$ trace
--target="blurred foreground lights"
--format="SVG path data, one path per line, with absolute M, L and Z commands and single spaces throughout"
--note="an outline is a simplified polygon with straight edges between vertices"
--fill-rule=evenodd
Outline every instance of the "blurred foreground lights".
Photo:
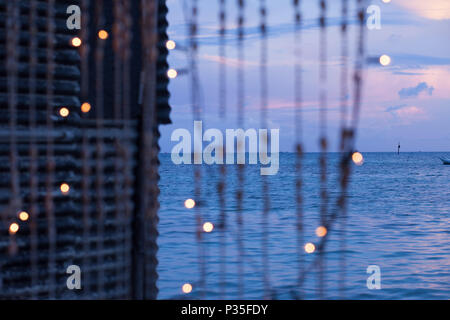
M 29 214 L 25 211 L 21 211 L 19 214 L 19 219 L 22 221 L 27 221 L 29 218 Z
M 382 0 L 383 3 L 389 3 L 392 1 L 390 0 Z
M 177 77 L 178 73 L 175 69 L 169 69 L 167 72 L 167 74 L 168 78 L 173 79 Z
M 62 183 L 64 184 L 61 184 L 60 189 L 63 194 L 68 194 L 70 190 L 70 186 L 66 183 Z
M 211 222 L 207 222 L 203 224 L 203 228 L 204 232 L 209 233 L 213 231 L 214 227 L 214 226 Z
M 316 234 L 318 237 L 322 237 L 326 236 L 327 232 L 327 231 L 326 227 L 322 226 L 320 226 L 315 230 Z
M 86 102 L 82 104 L 81 107 L 81 111 L 84 113 L 88 113 L 91 109 L 91 105 L 88 103 Z
M 186 294 L 188 294 L 192 292 L 193 288 L 191 284 L 187 283 L 183 285 L 182 288 L 182 292 Z
M 184 204 L 187 209 L 191 209 L 195 207 L 196 204 L 194 200 L 192 199 L 187 199 L 184 203 Z
M 364 161 L 364 159 L 363 155 L 359 152 L 354 152 L 352 155 L 352 160 L 355 164 L 359 166 L 363 165 Z
M 71 43 L 73 47 L 80 47 L 82 43 L 82 40 L 78 37 L 74 37 L 73 39 L 72 37 Z
M 108 39 L 109 35 L 107 31 L 103 30 L 101 30 L 98 32 L 98 36 L 101 40 L 105 40 Z
M 17 233 L 19 229 L 19 225 L 16 223 L 12 223 L 9 228 L 9 231 L 11 235 L 13 235 Z
M 381 65 L 383 66 L 387 66 L 390 65 L 391 61 L 391 58 L 387 55 L 382 55 L 379 60 Z
M 59 113 L 61 117 L 65 118 L 69 116 L 70 112 L 68 108 L 64 107 L 62 107 L 61 109 L 60 107 Z
M 175 41 L 171 40 L 168 40 L 166 43 L 166 48 L 169 50 L 174 50 L 176 48 L 176 44 Z
M 315 250 L 315 245 L 312 243 L 307 243 L 304 248 L 306 253 L 309 253 L 310 254 L 314 252 Z

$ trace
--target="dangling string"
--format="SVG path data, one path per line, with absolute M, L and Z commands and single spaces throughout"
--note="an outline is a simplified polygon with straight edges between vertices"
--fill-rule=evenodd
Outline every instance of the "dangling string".
M 201 197 L 201 168 L 198 159 L 202 154 L 198 154 L 199 150 L 194 150 L 194 194 L 197 205 L 195 206 L 196 224 L 196 237 L 197 241 L 200 277 L 199 281 L 200 297 L 204 299 L 206 282 L 206 272 L 205 249 L 203 243 L 202 225 L 203 219 L 201 209 L 202 202 Z M 199 88 L 197 64 L 198 45 L 197 41 L 198 25 L 198 0 L 192 0 L 190 28 L 190 63 L 191 85 L 191 102 L 194 121 L 198 121 L 201 120 L 201 113 L 199 103 Z
M 353 75 L 353 98 L 352 117 L 350 125 L 343 135 L 344 139 L 344 148 L 345 152 L 343 152 L 340 163 L 341 169 L 340 183 L 341 187 L 341 191 L 337 201 L 336 207 L 331 214 L 324 227 L 329 231 L 326 234 L 317 245 L 317 249 L 319 252 L 324 249 L 335 221 L 339 216 L 346 205 L 346 194 L 350 180 L 351 170 L 351 165 L 352 152 L 353 152 L 359 113 L 362 105 L 362 93 L 363 75 L 365 55 L 365 6 L 366 2 L 363 0 L 357 0 L 358 10 L 357 14 L 359 25 L 359 31 L 357 39 L 357 47 L 355 69 Z M 317 261 L 317 256 L 305 270 L 305 274 L 315 266 Z M 305 276 L 302 276 L 301 282 L 303 283 Z
M 353 145 L 359 120 L 359 115 L 361 107 L 362 93 L 363 72 L 364 66 L 365 45 L 364 41 L 365 29 L 364 23 L 365 19 L 365 8 L 366 0 L 357 0 L 358 8 L 359 34 L 357 53 L 357 58 L 355 67 L 354 78 L 354 102 L 352 116 L 351 126 L 353 130 L 352 139 Z
M 299 293 L 299 297 L 302 297 L 301 284 L 301 278 L 304 272 L 303 261 L 303 254 L 304 256 L 303 245 L 304 240 L 303 231 L 303 206 L 302 185 L 303 181 L 302 176 L 302 161 L 303 157 L 302 134 L 303 127 L 302 124 L 302 75 L 301 62 L 302 64 L 301 29 L 302 20 L 301 11 L 301 5 L 300 0 L 293 0 L 295 25 L 294 29 L 294 54 L 295 58 L 294 77 L 295 107 L 295 134 L 296 144 L 295 148 L 296 152 L 296 171 L 295 188 L 296 210 L 297 224 L 296 222 L 297 240 L 296 246 L 297 250 L 298 278 L 297 289 Z
M 267 15 L 266 0 L 260 0 L 260 10 L 261 22 L 260 26 L 261 40 L 260 75 L 260 82 L 261 80 L 260 89 L 261 111 L 261 128 L 268 130 L 267 126 L 268 100 L 268 89 L 267 66 L 268 55 L 267 22 Z M 270 298 L 270 280 L 269 276 L 270 272 L 269 263 L 269 255 L 268 251 L 269 245 L 269 240 L 268 219 L 270 208 L 270 201 L 269 186 L 266 175 L 262 175 L 262 193 L 264 201 L 263 208 L 262 226 L 263 230 L 262 241 L 262 256 L 263 276 L 264 298 Z M 268 147 L 269 140 L 266 138 L 266 146 Z
M 18 165 L 17 134 L 17 74 L 18 62 L 17 51 L 20 28 L 19 10 L 18 1 L 14 0 L 7 3 L 7 39 L 6 43 L 7 47 L 7 75 L 8 97 L 9 125 L 10 134 L 9 145 L 10 149 L 9 152 L 10 166 L 11 188 L 12 193 L 7 215 L 7 219 L 8 226 L 14 221 L 21 206 L 20 187 L 20 181 Z M 13 255 L 17 253 L 17 245 L 15 232 L 10 232 L 9 254 Z
M 225 203 L 226 170 L 225 157 L 225 146 L 222 146 L 222 155 L 224 163 L 220 167 L 220 179 L 217 186 L 218 190 L 220 211 L 220 220 L 219 229 L 221 233 L 220 240 L 220 254 L 221 258 L 220 265 L 220 275 L 221 299 L 225 299 L 226 291 L 226 257 L 227 253 L 226 246 L 226 233 L 227 221 Z M 220 11 L 219 15 L 220 27 L 219 33 L 220 37 L 219 44 L 219 53 L 220 59 L 219 68 L 219 107 L 220 111 L 219 113 L 221 120 L 226 117 L 227 76 L 226 61 L 225 63 L 226 55 L 225 37 L 226 35 L 226 0 L 219 0 L 220 4 Z
M 55 28 L 54 23 L 54 10 L 55 0 L 47 0 L 47 7 L 47 85 L 46 97 L 47 103 L 47 119 L 46 123 L 47 129 L 47 144 L 46 157 L 47 165 L 46 184 L 45 207 L 47 217 L 48 229 L 48 239 L 49 243 L 48 256 L 49 288 L 49 299 L 55 299 L 56 281 L 55 271 L 56 265 L 55 257 L 56 245 L 56 227 L 54 219 L 54 202 L 53 198 L 55 162 L 54 155 L 53 122 L 54 92 L 54 74 L 55 70 L 54 53 Z
M 220 59 L 219 68 L 220 66 L 219 73 L 219 112 L 220 118 L 226 118 L 226 104 L 227 100 L 226 91 L 227 76 L 226 59 L 226 44 L 225 46 L 226 36 L 226 0 L 219 0 L 220 4 L 220 11 L 219 16 L 220 26 L 219 33 L 220 37 L 219 42 L 219 53 Z
M 35 288 L 38 282 L 38 239 L 37 220 L 39 215 L 38 196 L 38 152 L 34 133 L 36 130 L 36 70 L 38 62 L 36 53 L 37 49 L 37 41 L 36 37 L 38 32 L 36 23 L 37 13 L 37 0 L 30 0 L 29 22 L 30 38 L 29 47 L 30 57 L 29 63 L 30 67 L 29 76 L 29 92 L 30 98 L 29 121 L 29 126 L 32 133 L 30 136 L 30 172 L 29 170 L 30 178 L 30 255 L 31 277 L 31 288 Z M 31 298 L 36 300 L 37 296 L 35 289 L 31 293 Z
M 326 0 L 320 0 L 320 7 L 321 11 L 319 20 L 320 28 L 320 54 L 319 97 L 320 104 L 319 117 L 320 117 L 319 124 L 320 136 L 319 140 L 320 148 L 320 196 L 321 200 L 320 213 L 320 223 L 322 227 L 326 224 L 327 216 L 328 199 L 327 188 L 327 156 L 326 154 L 328 146 L 327 137 L 327 90 L 326 86 L 327 78 L 327 45 L 326 22 Z M 319 272 L 318 289 L 319 297 L 323 299 L 324 289 L 324 254 L 323 250 L 318 251 L 319 257 Z
M 238 113 L 237 120 L 239 129 L 244 127 L 244 113 L 245 97 L 244 56 L 244 9 L 245 5 L 244 0 L 237 0 L 238 8 L 238 27 L 237 31 L 238 35 L 237 48 L 239 65 L 237 73 L 237 95 Z M 238 258 L 238 299 L 242 299 L 244 294 L 244 252 L 245 250 L 243 240 L 243 201 L 245 165 L 243 164 L 238 164 L 238 181 L 236 194 L 237 212 L 237 232 Z M 239 153 L 242 148 L 239 144 L 240 139 L 238 139 L 237 151 L 237 155 L 239 159 Z M 244 164 L 245 162 L 245 150 L 243 150 L 244 154 Z
M 348 0 L 342 0 L 341 42 L 341 86 L 340 90 L 341 110 L 341 139 L 340 148 L 341 154 L 345 154 L 345 139 L 347 124 L 347 113 L 348 105 L 347 107 L 348 91 L 348 34 L 347 30 L 348 24 Z M 346 230 L 347 208 L 344 202 L 341 205 L 341 211 L 340 250 L 340 267 L 339 290 L 341 298 L 345 298 L 345 276 L 346 262 L 345 258 L 346 246 Z M 341 190 L 346 200 L 346 190 L 344 190 L 344 186 L 340 183 Z M 342 178 L 343 172 L 339 172 Z
M 104 227 L 105 213 L 103 201 L 104 195 L 104 164 L 103 160 L 104 154 L 104 148 L 103 131 L 104 123 L 103 119 L 104 115 L 104 81 L 103 77 L 104 67 L 104 51 L 105 41 L 98 36 L 96 38 L 95 60 L 96 70 L 96 99 L 95 103 L 96 117 L 96 171 L 96 180 L 95 184 L 96 188 L 97 229 L 97 241 L 96 245 L 97 253 L 97 262 L 100 269 L 97 274 L 97 291 L 99 294 L 100 299 L 104 292 L 104 284 L 105 280 L 104 275 L 104 271 L 102 267 L 104 263 L 103 249 L 104 243 Z M 104 20 L 103 17 L 103 0 L 96 0 L 95 5 L 95 20 L 96 30 L 99 31 L 103 29 Z
M 145 260 L 144 277 L 145 287 L 144 299 L 156 299 L 158 291 L 156 284 L 158 276 L 156 272 L 157 258 L 158 215 L 157 211 L 159 208 L 158 196 L 159 194 L 157 164 L 158 166 L 157 147 L 154 132 L 156 128 L 156 66 L 159 53 L 157 47 L 158 42 L 157 25 L 158 8 L 156 1 L 151 1 L 141 0 L 142 16 L 142 41 L 144 45 L 144 57 L 143 61 L 144 69 L 144 83 L 142 111 L 142 121 L 143 151 L 145 182 L 144 180 L 142 192 L 145 196 L 143 205 L 145 212 L 144 246 L 145 250 L 144 255 Z
M 90 181 L 91 173 L 90 162 L 89 139 L 87 131 L 88 126 L 86 122 L 86 117 L 82 117 L 81 121 L 82 133 L 82 146 L 81 150 L 82 164 L 82 201 L 83 223 L 83 266 L 85 270 L 83 274 L 84 285 L 83 290 L 84 296 L 87 297 L 90 295 L 91 285 L 91 273 L 88 267 L 92 264 L 89 258 L 90 254 L 90 232 L 91 224 L 90 205 L 91 201 L 90 194 Z M 89 34 L 88 30 L 89 26 L 89 0 L 82 0 L 81 5 L 82 16 L 81 23 L 81 34 L 82 46 L 80 47 L 81 67 L 81 96 L 82 102 L 85 108 L 81 107 L 82 115 L 90 111 L 86 106 L 91 104 L 88 100 L 89 94 Z
M 349 128 L 343 129 L 342 136 L 341 150 L 343 150 L 340 164 L 341 168 L 340 185 L 341 189 L 341 193 L 338 200 L 338 210 L 335 215 L 340 215 L 343 220 L 342 225 L 342 229 L 344 230 L 347 217 L 347 193 L 351 172 L 351 160 L 354 147 L 358 122 L 362 101 L 362 94 L 363 74 L 365 55 L 365 44 L 364 40 L 365 30 L 365 6 L 366 2 L 363 0 L 356 0 L 358 8 L 358 15 L 359 29 L 355 68 L 353 75 L 353 99 L 352 116 Z M 342 298 L 345 293 L 345 261 L 341 256 L 341 266 L 340 291 Z M 345 255 L 345 242 L 341 241 L 341 247 L 342 255 Z M 347 4 L 344 2 L 344 12 L 347 13 Z
M 129 122 L 131 118 L 130 91 L 130 70 L 131 44 L 132 32 L 131 34 L 132 23 L 130 9 L 130 2 L 127 0 L 121 0 L 122 4 L 123 12 L 122 16 L 123 20 L 123 42 L 122 51 L 123 55 L 122 59 L 123 67 L 122 79 L 123 89 L 123 132 L 127 133 L 130 132 Z M 124 256 L 125 266 L 129 262 L 131 265 L 131 234 L 129 230 L 128 222 L 131 217 L 131 209 L 129 204 L 131 200 L 131 194 L 126 194 L 124 198 L 124 213 L 126 225 L 124 225 L 124 229 L 127 231 L 125 235 Z M 132 190 L 132 168 L 130 164 L 131 160 L 131 151 L 129 147 L 132 144 L 127 142 L 123 148 L 124 178 L 125 190 Z M 126 272 L 123 272 L 123 283 L 126 288 L 126 284 L 128 280 Z M 129 291 L 127 295 L 131 295 Z
M 123 42 L 123 18 L 124 10 L 122 1 L 114 1 L 113 45 L 114 53 L 114 109 L 113 116 L 115 125 L 113 126 L 120 130 L 115 137 L 114 145 L 115 143 L 114 174 L 115 216 L 114 216 L 116 232 L 119 234 L 124 234 L 125 229 L 123 225 L 124 220 L 122 217 L 122 209 L 127 203 L 126 195 L 127 189 L 125 189 L 120 177 L 121 171 L 125 176 L 124 167 L 123 154 L 124 150 L 123 143 L 124 135 L 124 131 L 122 127 L 123 122 L 122 111 L 122 80 Z M 124 253 L 124 242 L 117 237 L 116 242 L 117 253 L 116 251 L 116 267 L 115 271 L 116 281 L 116 286 L 120 283 L 121 289 L 124 289 L 124 284 L 122 276 L 124 272 L 123 268 L 119 262 L 119 258 L 120 254 Z M 126 258 L 123 255 L 121 259 Z

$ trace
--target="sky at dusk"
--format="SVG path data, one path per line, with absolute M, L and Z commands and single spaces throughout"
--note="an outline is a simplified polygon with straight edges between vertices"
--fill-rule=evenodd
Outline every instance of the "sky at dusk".
M 395 151 L 397 143 L 401 141 L 402 151 L 450 151 L 450 0 L 392 0 L 388 5 L 379 0 L 369 1 L 381 8 L 381 30 L 366 30 L 367 56 L 376 58 L 385 53 L 393 59 L 391 65 L 387 67 L 376 64 L 367 65 L 364 76 L 363 104 L 358 132 L 357 149 L 364 152 Z M 227 1 L 227 59 L 221 60 L 219 56 L 218 17 L 218 0 L 199 0 L 199 43 L 198 64 L 201 86 L 203 119 L 205 128 L 237 129 L 237 47 L 236 32 L 237 18 L 236 1 Z M 280 151 L 293 151 L 294 142 L 294 34 L 292 0 L 268 0 L 268 38 L 269 109 L 268 120 L 269 128 L 280 128 Z M 305 0 L 302 4 L 304 23 L 302 34 L 303 115 L 304 135 L 303 141 L 307 152 L 318 152 L 319 94 L 319 31 L 317 23 L 319 12 L 319 1 Z M 260 129 L 260 94 L 259 79 L 260 39 L 258 26 L 260 22 L 258 0 L 246 0 L 245 61 L 245 128 Z M 340 88 L 340 0 L 328 1 L 328 84 L 328 135 L 331 142 L 330 151 L 337 151 L 337 140 L 339 124 Z M 161 146 L 163 152 L 169 152 L 176 143 L 170 141 L 171 132 L 179 127 L 193 131 L 193 119 L 190 101 L 190 75 L 180 75 L 170 83 L 173 125 L 161 127 Z M 184 2 L 190 4 L 188 0 L 168 0 L 169 37 L 182 47 L 188 44 Z M 227 65 L 227 110 L 226 119 L 219 118 L 219 62 Z M 350 1 L 352 18 L 349 33 L 350 66 L 353 67 L 357 34 L 354 1 Z M 169 63 L 172 69 L 183 70 L 189 66 L 189 58 L 185 51 L 175 50 L 170 52 Z

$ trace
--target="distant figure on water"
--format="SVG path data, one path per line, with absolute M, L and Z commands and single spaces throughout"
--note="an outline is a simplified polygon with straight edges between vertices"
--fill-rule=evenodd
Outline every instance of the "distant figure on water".
M 399 141 L 398 146 L 398 156 L 400 152 L 400 146 L 401 148 L 400 143 Z

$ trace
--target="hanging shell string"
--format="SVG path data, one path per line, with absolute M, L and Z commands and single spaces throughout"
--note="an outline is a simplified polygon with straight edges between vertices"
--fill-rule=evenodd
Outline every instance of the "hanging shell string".
M 319 124 L 320 136 L 319 140 L 320 150 L 320 197 L 321 201 L 320 212 L 320 222 L 321 226 L 326 225 L 328 205 L 327 180 L 327 155 L 326 155 L 328 146 L 327 135 L 327 89 L 326 85 L 327 79 L 327 41 L 326 18 L 326 13 L 327 5 L 325 0 L 320 0 L 320 16 L 319 20 L 320 30 L 320 50 L 319 91 L 319 99 L 320 103 L 319 114 Z M 318 288 L 318 294 L 319 298 L 323 298 L 324 294 L 324 286 L 325 282 L 324 277 L 325 262 L 323 249 L 318 252 L 319 257 Z
M 122 79 L 123 33 L 123 7 L 122 1 L 114 1 L 113 41 L 114 59 L 114 110 L 113 114 L 114 122 L 114 127 L 121 131 L 115 135 L 114 146 L 115 144 L 114 173 L 114 194 L 115 204 L 114 223 L 117 234 L 124 234 L 124 230 L 122 214 L 123 208 L 127 200 L 125 193 L 129 191 L 125 188 L 121 180 L 120 173 L 124 173 L 123 162 L 123 148 L 124 131 L 121 127 L 123 123 L 122 118 Z M 123 267 L 119 261 L 125 261 L 121 255 L 124 251 L 124 241 L 118 237 L 116 239 L 116 267 L 115 272 L 117 291 L 125 289 L 122 276 L 123 271 Z
M 219 9 L 220 7 L 219 18 L 220 23 L 219 32 L 220 37 L 219 40 L 219 53 L 220 59 L 219 68 L 219 115 L 222 119 L 226 117 L 226 98 L 227 100 L 226 91 L 227 74 L 226 61 L 226 31 L 226 21 L 227 17 L 226 8 L 226 0 L 219 0 Z
M 30 219 L 30 255 L 31 277 L 31 288 L 35 288 L 38 282 L 38 224 L 37 220 L 39 215 L 38 196 L 38 152 L 35 135 L 31 133 L 30 140 L 30 147 L 29 151 L 30 161 Z M 30 98 L 29 121 L 29 126 L 32 133 L 36 132 L 36 72 L 38 61 L 36 52 L 37 50 L 37 34 L 38 32 L 36 23 L 37 15 L 37 0 L 30 0 L 29 23 L 29 30 L 30 34 L 29 51 L 30 52 L 29 63 L 30 67 L 29 72 L 29 92 Z M 34 289 L 31 293 L 31 299 L 37 299 L 37 293 Z
M 122 60 L 123 68 L 122 79 L 123 89 L 123 131 L 126 133 L 130 132 L 129 122 L 131 118 L 130 109 L 130 72 L 131 42 L 132 35 L 131 31 L 132 23 L 130 11 L 130 2 L 127 0 L 122 0 L 123 15 L 122 13 L 123 22 L 122 24 L 124 29 L 123 32 Z M 126 225 L 123 226 L 126 231 L 124 250 L 124 257 L 125 265 L 131 265 L 131 231 L 128 222 L 130 221 L 132 214 L 130 206 L 131 198 L 131 194 L 126 194 L 124 198 L 124 214 Z M 125 190 L 132 190 L 133 184 L 131 174 L 132 176 L 132 168 L 130 164 L 132 155 L 129 146 L 130 144 L 127 138 L 123 151 L 124 175 Z M 123 270 L 123 281 L 125 288 L 127 281 L 129 281 L 127 270 Z M 131 295 L 131 292 L 127 292 L 128 296 Z
M 340 153 L 345 156 L 345 143 L 347 128 L 348 107 L 347 102 L 349 92 L 348 87 L 348 0 L 342 0 L 341 7 L 342 5 L 341 38 L 341 83 L 340 89 L 341 111 L 341 134 Z M 340 258 L 339 263 L 340 267 L 339 286 L 339 291 L 341 299 L 345 299 L 345 279 L 346 261 L 345 257 L 346 247 L 346 230 L 347 208 L 346 203 L 344 202 L 339 204 L 341 212 L 340 215 L 340 222 L 341 226 L 340 231 Z M 346 190 L 340 182 L 340 187 L 345 200 L 347 196 Z M 344 172 L 341 170 L 346 168 L 340 168 L 341 181 Z
M 104 148 L 103 131 L 104 123 L 103 119 L 104 115 L 104 64 L 104 53 L 105 41 L 98 36 L 96 38 L 95 58 L 96 72 L 96 98 L 95 105 L 96 115 L 95 113 L 96 121 L 96 178 L 95 182 L 96 196 L 97 222 L 97 241 L 96 245 L 97 253 L 97 264 L 101 267 L 104 263 L 104 254 L 103 250 L 104 244 L 104 235 L 105 212 L 103 200 L 104 196 L 104 164 L 103 160 L 104 154 Z M 96 30 L 99 31 L 103 29 L 104 22 L 103 13 L 103 0 L 95 0 L 95 14 Z M 101 299 L 104 292 L 105 274 L 102 267 L 97 274 L 97 291 Z
M 345 139 L 344 148 L 345 152 L 342 154 L 341 163 L 341 176 L 340 178 L 341 190 L 336 206 L 330 215 L 325 227 L 328 231 L 316 246 L 318 251 L 323 250 L 329 238 L 330 233 L 337 219 L 342 211 L 342 207 L 346 205 L 346 191 L 350 182 L 351 170 L 351 160 L 355 142 L 358 117 L 362 104 L 362 94 L 363 76 L 365 56 L 365 10 L 367 1 L 361 0 L 356 0 L 358 9 L 357 14 L 357 19 L 359 23 L 359 31 L 357 37 L 357 44 L 356 61 L 353 76 L 353 95 L 352 118 L 349 126 L 344 135 Z M 317 255 L 305 270 L 305 275 L 317 265 Z M 302 276 L 301 282 L 305 281 L 305 276 Z
M 10 135 L 9 144 L 10 149 L 9 151 L 11 186 L 11 198 L 6 220 L 8 226 L 14 221 L 21 207 L 20 186 L 20 180 L 18 164 L 17 135 L 16 131 L 17 123 L 17 76 L 18 62 L 17 51 L 20 28 L 19 9 L 18 1 L 14 0 L 7 3 L 7 55 L 7 73 L 9 124 Z M 10 232 L 9 254 L 12 255 L 16 254 L 18 249 L 15 232 Z
M 220 263 L 220 298 L 225 300 L 226 292 L 226 275 L 227 271 L 226 267 L 227 245 L 227 239 L 226 234 L 227 222 L 225 201 L 226 181 L 226 166 L 225 162 L 220 167 L 220 179 L 217 186 L 219 198 L 220 214 L 220 220 L 219 229 L 221 233 L 220 238 L 220 254 L 221 258 Z M 220 110 L 219 115 L 221 119 L 225 119 L 226 115 L 227 77 L 227 70 L 225 61 L 226 57 L 226 47 L 225 43 L 226 31 L 226 0 L 219 0 L 220 8 L 219 18 L 220 24 L 220 28 L 219 33 L 220 37 L 219 42 L 219 54 L 220 58 L 219 67 L 219 108 Z M 225 157 L 225 146 L 222 146 L 222 156 Z M 226 161 L 224 157 L 222 161 Z
M 144 202 L 145 216 L 144 226 L 145 224 L 145 250 L 144 254 L 145 262 L 145 286 L 144 299 L 156 299 L 158 291 L 156 284 L 158 276 L 155 272 L 155 266 L 158 262 L 156 258 L 158 248 L 157 244 L 158 228 L 157 230 L 158 219 L 157 210 L 159 209 L 158 194 L 159 196 L 157 166 L 158 162 L 157 153 L 157 146 L 154 134 L 156 127 L 156 65 L 158 57 L 158 52 L 157 45 L 158 41 L 157 28 L 157 18 L 158 14 L 157 1 L 150 1 L 142 0 L 141 5 L 143 14 L 142 33 L 144 48 L 144 96 L 142 114 L 142 121 L 146 125 L 142 126 L 144 142 L 144 157 L 147 163 L 144 169 L 146 179 L 143 191 L 146 196 Z
M 52 118 L 54 110 L 54 93 L 53 86 L 55 69 L 54 54 L 55 31 L 54 18 L 54 10 L 55 0 L 47 0 L 47 73 L 46 77 L 47 83 L 46 87 L 47 113 L 47 119 L 46 123 L 47 129 L 47 144 L 46 157 L 47 165 L 46 184 L 45 207 L 47 217 L 48 235 L 49 246 L 48 249 L 48 262 L 49 284 L 49 298 L 53 300 L 56 296 L 56 277 L 55 273 L 56 263 L 55 255 L 56 247 L 56 227 L 54 217 L 54 201 L 53 197 L 54 185 L 55 163 L 54 155 L 53 122 Z
M 298 278 L 296 295 L 298 298 L 302 298 L 303 294 L 300 281 L 304 271 L 303 261 L 304 257 L 303 242 L 304 244 L 303 225 L 303 206 L 302 183 L 303 185 L 302 170 L 303 151 L 302 134 L 303 129 L 302 120 L 302 52 L 301 41 L 301 26 L 302 22 L 301 7 L 301 0 L 293 0 L 294 10 L 294 19 L 295 23 L 294 30 L 294 55 L 295 59 L 294 76 L 295 113 L 295 134 L 296 144 L 295 148 L 296 160 L 295 171 L 296 169 L 295 188 L 296 214 L 297 221 L 296 225 L 297 237 L 297 241 L 296 246 L 297 250 Z
M 260 0 L 260 10 L 261 22 L 260 26 L 261 40 L 260 73 L 260 92 L 261 114 L 261 129 L 268 129 L 267 115 L 268 111 L 268 83 L 267 70 L 268 50 L 267 27 L 267 9 L 265 0 Z M 262 256 L 261 254 L 262 262 L 263 277 L 264 299 L 270 299 L 271 295 L 270 282 L 270 277 L 269 254 L 268 250 L 269 246 L 269 237 L 268 220 L 270 209 L 270 197 L 269 186 L 266 175 L 261 175 L 262 183 L 263 206 L 262 225 Z M 265 144 L 268 151 L 269 140 L 266 134 Z
M 199 273 L 200 273 L 199 286 L 201 299 L 205 297 L 206 283 L 206 263 L 205 250 L 203 240 L 203 219 L 201 209 L 202 204 L 201 195 L 201 175 L 202 173 L 199 158 L 202 154 L 198 154 L 198 150 L 194 150 L 194 194 L 197 205 L 195 206 L 196 222 L 196 236 L 198 247 Z M 192 0 L 190 28 L 190 63 L 191 85 L 191 102 L 194 121 L 198 121 L 201 120 L 201 113 L 199 103 L 199 83 L 197 66 L 198 58 L 198 44 L 197 40 L 198 28 L 198 0 Z
M 237 234 L 238 256 L 238 299 L 243 299 L 244 295 L 244 276 L 245 272 L 244 267 L 244 253 L 245 251 L 243 239 L 243 201 L 245 168 L 244 164 L 239 164 L 240 153 L 243 146 L 241 146 L 238 140 L 237 147 L 237 159 L 238 164 L 237 173 L 237 179 L 238 179 L 236 195 L 237 213 Z M 238 9 L 237 34 L 238 38 L 237 42 L 238 60 L 239 65 L 237 73 L 237 123 L 239 128 L 244 128 L 244 122 L 245 87 L 244 64 L 244 14 L 245 4 L 244 0 L 237 0 Z M 245 164 L 245 149 L 243 152 L 244 162 Z
M 358 40 L 357 57 L 354 75 L 354 103 L 353 107 L 351 123 L 351 127 L 353 130 L 352 138 L 352 142 L 353 146 L 359 120 L 359 116 L 362 102 L 362 90 L 363 78 L 365 51 L 365 28 L 364 24 L 365 18 L 365 6 L 367 2 L 366 0 L 357 0 L 358 10 L 359 31 Z
M 83 291 L 85 297 L 90 296 L 92 278 L 89 266 L 91 265 L 90 254 L 90 237 L 91 219 L 90 208 L 91 204 L 90 191 L 90 183 L 91 175 L 90 160 L 91 156 L 87 131 L 88 126 L 86 122 L 87 116 L 84 115 L 88 109 L 82 110 L 82 120 L 81 125 L 82 129 L 82 146 L 81 150 L 82 164 L 82 197 L 83 231 L 83 266 L 85 271 L 83 273 L 84 286 Z M 82 46 L 80 47 L 81 67 L 81 95 L 82 103 L 91 104 L 88 100 L 89 94 L 89 34 L 88 30 L 89 24 L 89 0 L 82 0 L 81 5 L 82 16 L 81 23 L 81 34 Z

